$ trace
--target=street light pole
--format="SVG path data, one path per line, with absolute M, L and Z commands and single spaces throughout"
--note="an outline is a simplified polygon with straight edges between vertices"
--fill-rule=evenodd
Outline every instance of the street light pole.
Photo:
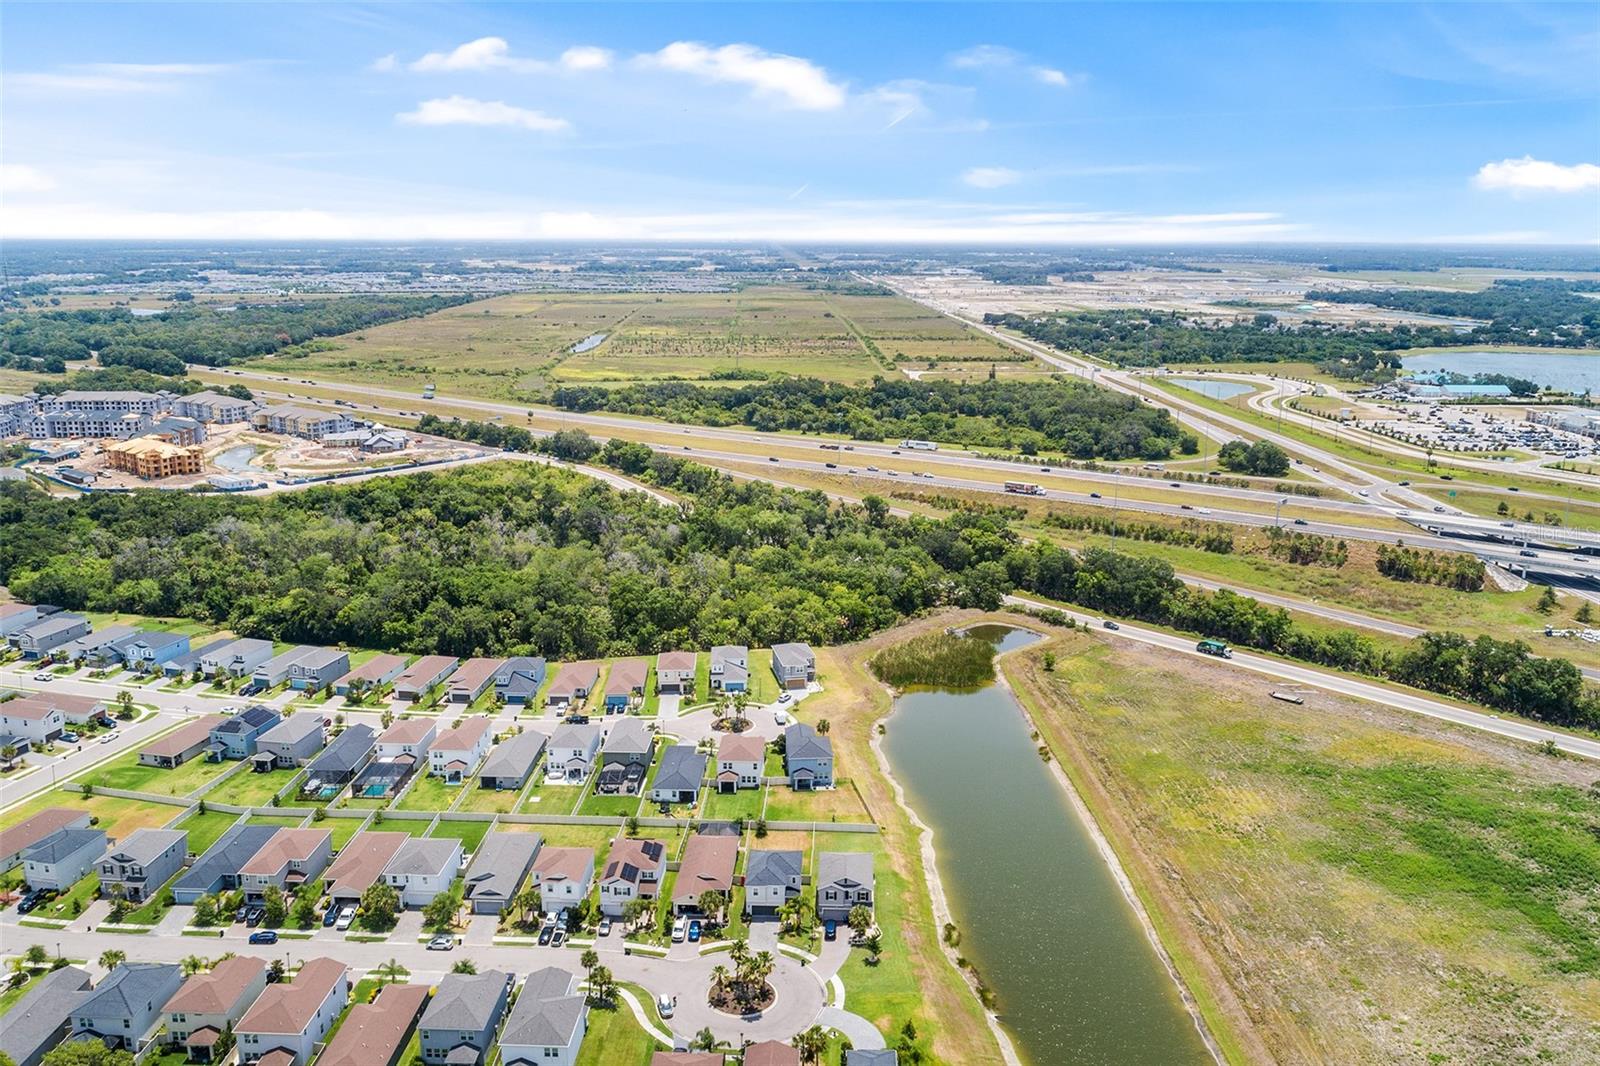
M 1281 528 L 1281 508 L 1283 504 L 1287 502 L 1287 498 L 1280 498 L 1276 501 L 1275 508 L 1275 527 Z

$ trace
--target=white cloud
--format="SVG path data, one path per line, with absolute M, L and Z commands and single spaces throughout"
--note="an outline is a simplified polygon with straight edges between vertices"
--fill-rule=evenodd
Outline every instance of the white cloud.
M 103 94 L 166 91 L 177 87 L 183 79 L 219 74 L 234 68 L 228 64 L 174 63 L 85 63 L 67 65 L 54 72 L 25 72 L 7 76 L 6 81 L 14 87 L 58 92 Z
M 376 72 L 392 72 L 398 70 L 400 65 L 398 57 L 395 53 L 390 53 L 372 61 L 369 69 Z
M 958 69 L 978 69 L 1013 66 L 1021 60 L 1020 54 L 1013 49 L 997 45 L 981 44 L 953 54 L 949 58 L 950 65 Z
M 120 63 L 91 63 L 74 66 L 75 69 L 110 75 L 137 77 L 196 76 L 221 73 L 231 68 L 228 64 L 164 63 L 152 64 Z
M 824 69 L 803 58 L 768 52 L 750 44 L 731 44 L 715 48 L 696 42 L 680 41 L 638 58 L 645 65 L 698 77 L 706 81 L 748 85 L 758 97 L 776 98 L 791 107 L 803 110 L 836 110 L 847 101 L 845 86 L 832 80 Z
M 1064 88 L 1070 87 L 1075 83 L 1075 79 L 1059 69 L 1050 68 L 1036 65 L 1033 69 L 1033 74 L 1036 80 L 1047 85 Z
M 541 112 L 511 105 L 501 101 L 486 101 L 455 95 L 420 102 L 415 111 L 402 113 L 396 116 L 398 121 L 409 125 L 432 126 L 462 125 L 479 126 L 509 126 L 540 132 L 561 132 L 570 129 L 570 123 L 564 119 L 545 115 Z
M 421 72 L 474 71 L 524 68 L 530 61 L 511 57 L 509 43 L 501 37 L 487 36 L 465 43 L 448 52 L 430 52 L 410 64 L 410 69 Z
M 1585 163 L 1565 165 L 1524 156 L 1520 159 L 1507 159 L 1482 165 L 1473 182 L 1481 189 L 1516 193 L 1537 192 L 1570 193 L 1600 190 L 1600 165 Z
M 562 53 L 559 62 L 564 69 L 575 71 L 604 70 L 612 66 L 613 54 L 610 50 L 593 46 L 573 46 Z
M 48 175 L 34 167 L 22 164 L 0 164 L 0 193 L 13 194 L 49 191 L 55 187 L 55 181 Z
M 1019 171 L 1004 167 L 974 167 L 965 171 L 962 175 L 963 182 L 972 187 L 983 189 L 993 189 L 1015 184 L 1021 180 L 1023 176 Z

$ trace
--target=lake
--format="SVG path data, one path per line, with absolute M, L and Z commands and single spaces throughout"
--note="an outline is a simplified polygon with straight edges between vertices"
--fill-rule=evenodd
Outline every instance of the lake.
M 971 692 L 913 691 L 900 695 L 888 723 L 883 749 L 912 809 L 933 829 L 938 869 L 962 938 L 959 950 L 972 960 L 997 997 L 997 1013 L 1025 1059 L 1037 1066 L 1064 1064 L 1195 1066 L 1212 1062 L 1172 982 L 1067 796 L 1038 754 L 1022 712 L 1007 688 L 992 685 Z M 1034 634 L 1002 625 L 973 629 L 1005 651 L 1039 639 Z
M 581 354 L 599 346 L 607 337 L 606 333 L 600 332 L 589 335 L 572 347 L 570 351 L 574 354 Z
M 1252 392 L 1255 386 L 1247 383 L 1218 379 L 1202 379 L 1173 377 L 1165 379 L 1184 388 L 1218 400 L 1225 400 Z
M 214 457 L 213 462 L 222 469 L 236 473 L 245 472 L 250 469 L 249 465 L 257 451 L 257 447 L 248 443 L 231 447 L 219 453 Z
M 1505 349 L 1493 351 L 1446 351 L 1404 356 L 1403 365 L 1409 371 L 1443 371 L 1470 376 L 1495 373 L 1528 379 L 1540 385 L 1575 393 L 1587 391 L 1600 394 L 1600 354 L 1554 351 L 1546 349 L 1521 350 Z

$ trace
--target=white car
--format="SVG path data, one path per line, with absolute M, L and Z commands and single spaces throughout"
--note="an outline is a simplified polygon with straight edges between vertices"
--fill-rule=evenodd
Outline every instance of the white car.
M 53 673 L 46 671 L 41 671 L 33 674 L 33 681 L 40 683 L 49 683 L 53 681 L 55 676 Z
M 787 692 L 783 692 L 778 698 L 777 702 L 781 704 L 790 702 L 792 698 L 791 694 Z
M 671 940 L 675 943 L 684 942 L 687 930 L 687 922 L 683 917 L 679 917 L 674 922 L 671 933 Z
M 671 998 L 663 994 L 657 996 L 656 1005 L 657 1012 L 662 1019 L 672 1018 L 674 1011 L 674 1004 Z
M 353 905 L 346 905 L 341 911 L 335 926 L 336 930 L 345 931 L 351 927 L 356 914 L 356 907 Z
M 775 723 L 780 726 L 786 726 L 789 722 L 789 716 L 782 710 L 777 710 L 774 714 Z

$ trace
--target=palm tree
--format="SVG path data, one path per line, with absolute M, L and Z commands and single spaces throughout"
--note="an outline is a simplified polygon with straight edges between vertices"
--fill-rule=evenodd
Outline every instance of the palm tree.
M 725 965 L 717 964 L 711 972 L 711 989 L 714 994 L 719 993 L 726 985 L 731 973 Z
M 592 979 L 592 974 L 595 967 L 600 962 L 598 953 L 591 947 L 584 950 L 580 957 L 580 963 L 585 969 Z
M 827 1043 L 826 1034 L 822 1028 L 814 1025 L 808 1029 L 795 1035 L 791 1042 L 793 1047 L 799 1052 L 803 1062 L 814 1063 L 818 1061 L 826 1049 Z
M 207 968 L 206 960 L 196 955 L 191 954 L 181 961 L 181 972 L 185 977 L 192 976 Z
M 108 949 L 99 956 L 99 965 L 106 970 L 113 970 L 126 959 L 126 953 L 116 949 Z

